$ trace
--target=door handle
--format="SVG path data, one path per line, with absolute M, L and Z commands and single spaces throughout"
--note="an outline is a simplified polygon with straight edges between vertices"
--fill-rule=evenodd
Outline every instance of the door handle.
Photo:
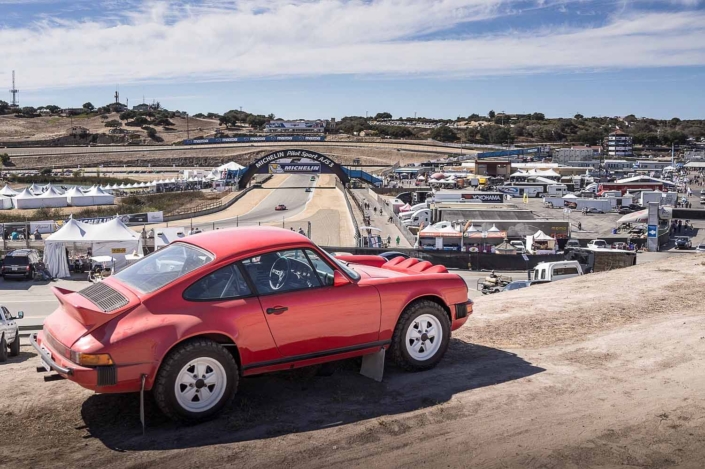
M 280 314 L 288 310 L 288 307 L 278 306 L 277 306 L 273 308 L 267 308 L 266 311 L 267 314 Z

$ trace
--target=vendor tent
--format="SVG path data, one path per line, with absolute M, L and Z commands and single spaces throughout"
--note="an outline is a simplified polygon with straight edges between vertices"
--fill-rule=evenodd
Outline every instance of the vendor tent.
M 33 194 L 36 195 L 41 194 L 44 190 L 44 186 L 42 186 L 38 185 L 34 183 L 29 187 L 29 191 Z
M 41 202 L 38 198 L 33 195 L 27 187 L 23 191 L 16 195 L 13 199 L 13 204 L 16 209 L 31 209 L 38 208 L 42 207 Z
M 0 196 L 0 210 L 9 209 L 13 208 L 12 198 L 1 195 Z
M 539 230 L 533 236 L 534 241 L 553 241 L 554 239 L 550 236 L 546 235 L 543 231 Z
M 6 184 L 0 191 L 0 196 L 12 197 L 17 195 L 19 193 L 18 192 L 14 190 Z
M 65 195 L 67 199 L 68 204 L 72 206 L 86 206 L 91 205 L 90 201 L 90 197 L 86 196 L 79 188 L 73 187 L 67 191 Z
M 96 186 L 84 195 L 90 199 L 90 205 L 110 205 L 114 204 L 114 196 L 107 193 L 97 186 Z
M 68 205 L 66 196 L 61 194 L 52 186 L 48 186 L 48 188 L 45 192 L 35 198 L 41 203 L 40 207 L 52 208 L 59 207 L 65 207 Z
M 91 249 L 93 256 L 111 256 L 115 261 L 116 271 L 127 265 L 126 255 L 142 252 L 142 239 L 139 234 L 131 230 L 117 217 L 105 223 L 99 224 L 87 224 L 71 219 L 60 229 L 48 237 L 45 242 L 44 261 L 52 277 L 60 278 L 69 276 L 68 263 L 66 251 L 69 246 L 75 248 L 79 246 Z

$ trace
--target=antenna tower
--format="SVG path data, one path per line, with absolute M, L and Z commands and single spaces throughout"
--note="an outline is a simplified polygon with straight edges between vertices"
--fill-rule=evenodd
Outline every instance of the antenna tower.
M 19 102 L 17 98 L 17 93 L 18 95 L 19 91 L 17 88 L 16 90 L 15 79 L 15 72 L 13 69 L 12 76 L 12 90 L 11 88 L 10 92 L 12 95 L 12 102 L 10 106 L 10 107 L 15 108 L 19 107 Z

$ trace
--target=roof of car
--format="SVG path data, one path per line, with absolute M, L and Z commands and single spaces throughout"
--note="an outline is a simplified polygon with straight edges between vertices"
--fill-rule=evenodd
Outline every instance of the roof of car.
M 222 229 L 204 232 L 181 238 L 176 242 L 185 242 L 202 248 L 214 254 L 218 258 L 229 257 L 242 252 L 247 252 L 270 248 L 285 247 L 293 244 L 312 243 L 307 237 L 291 230 L 274 227 L 257 227 L 245 227 Z

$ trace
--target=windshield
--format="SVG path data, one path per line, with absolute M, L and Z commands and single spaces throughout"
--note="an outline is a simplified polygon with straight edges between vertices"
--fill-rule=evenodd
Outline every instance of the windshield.
M 182 243 L 177 243 L 168 246 L 150 255 L 121 271 L 115 276 L 123 283 L 144 293 L 156 291 L 171 282 L 205 265 L 213 260 L 213 255 L 193 246 Z
M 350 277 L 356 280 L 360 280 L 360 275 L 351 268 L 348 264 L 341 261 L 337 259 L 333 256 L 324 250 L 321 251 L 328 257 L 329 261 L 330 260 L 338 267 L 342 270 Z
M 24 256 L 7 256 L 4 261 L 4 265 L 8 265 L 25 266 L 29 264 L 29 262 L 28 257 Z

